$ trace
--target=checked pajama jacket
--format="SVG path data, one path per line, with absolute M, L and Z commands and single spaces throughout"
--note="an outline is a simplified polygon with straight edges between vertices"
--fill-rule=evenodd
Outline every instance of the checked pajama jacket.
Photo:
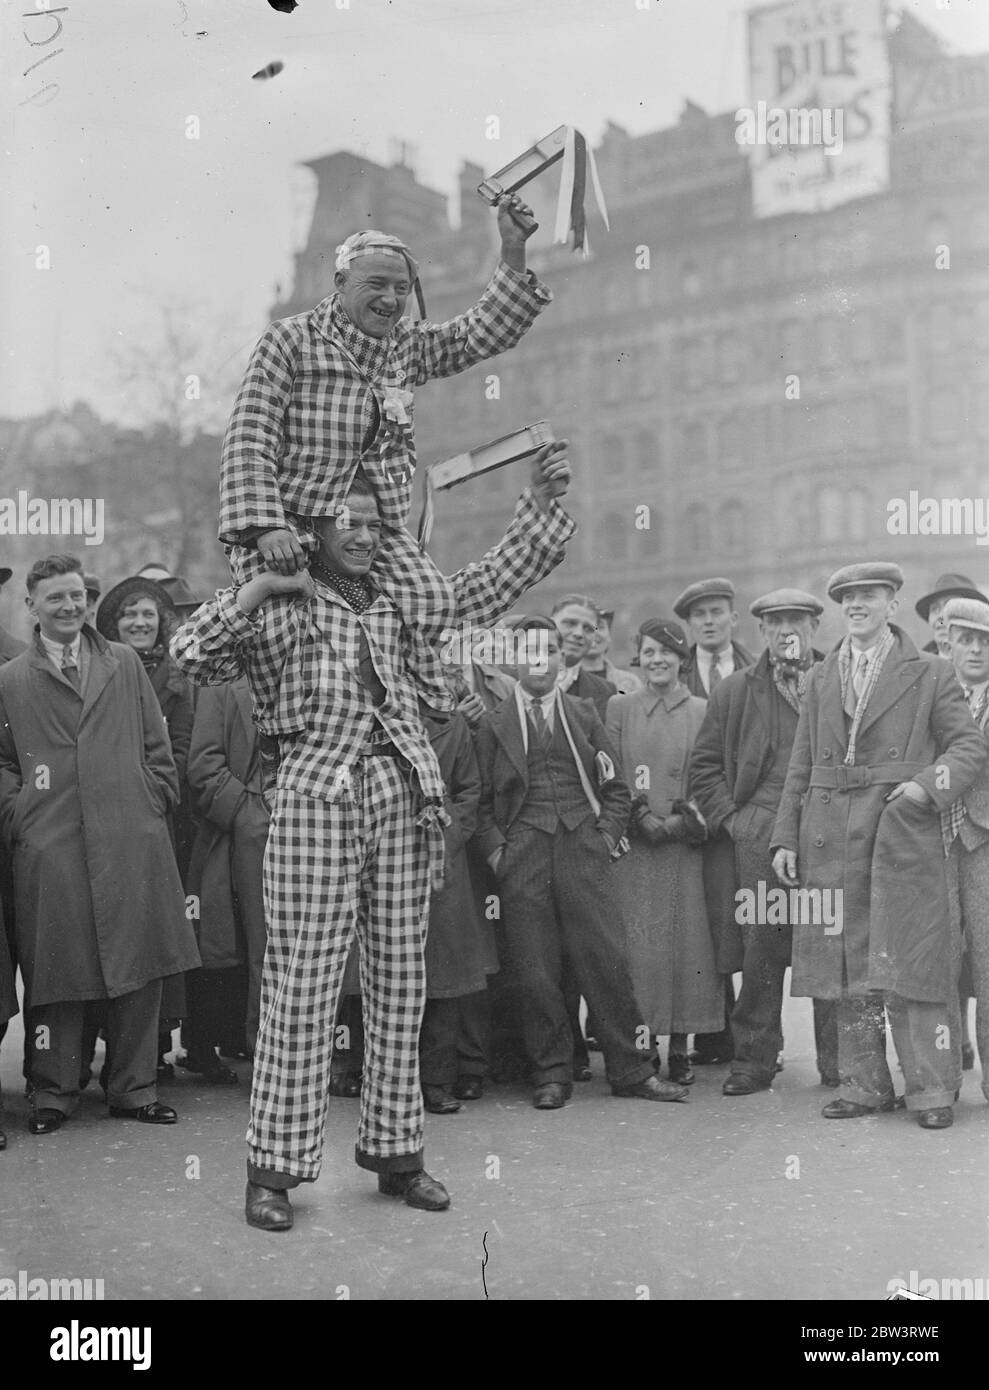
M 221 463 L 219 537 L 227 546 L 234 584 L 244 583 L 265 568 L 261 554 L 244 543 L 267 528 L 290 529 L 311 549 L 314 545 L 309 519 L 339 513 L 359 465 L 374 487 L 383 524 L 382 540 L 371 576 L 378 587 L 395 601 L 406 623 L 407 661 L 427 702 L 442 709 L 453 707 L 437 652 L 442 630 L 452 622 L 453 597 L 446 580 L 406 532 L 416 463 L 412 388 L 438 377 L 454 375 L 514 347 L 553 296 L 530 272 L 521 274 L 501 262 L 475 306 L 440 325 L 403 318 L 384 340 L 371 339 L 350 323 L 333 294 L 309 312 L 272 323 L 256 345 L 232 411 L 224 441 Z M 280 733 L 302 728 L 302 713 L 297 707 L 288 712 Z
M 181 669 L 197 683 L 219 683 L 250 670 L 273 687 L 288 684 L 307 722 L 301 737 L 281 739 L 282 757 L 265 863 L 265 906 L 269 930 L 248 1134 L 250 1176 L 267 1186 L 291 1186 L 319 1176 L 335 1013 L 348 950 L 357 931 L 366 1018 L 366 1054 L 356 1162 L 375 1171 L 416 1169 L 422 1166 L 423 1113 L 418 1064 L 418 1037 L 425 997 L 423 950 L 430 886 L 442 872 L 442 834 L 438 824 L 415 824 L 426 800 L 442 797 L 443 786 L 433 749 L 417 714 L 416 690 L 401 651 L 401 616 L 393 602 L 379 591 L 361 615 L 317 579 L 315 596 L 287 606 L 267 603 L 248 617 L 231 589 L 220 592 L 174 636 L 172 650 Z M 494 621 L 560 562 L 575 523 L 554 502 L 544 516 L 527 491 L 501 543 L 450 579 L 458 621 L 478 625 Z M 359 639 L 362 628 L 387 698 L 377 710 L 359 674 Z M 368 754 L 374 729 L 382 728 L 406 760 Z

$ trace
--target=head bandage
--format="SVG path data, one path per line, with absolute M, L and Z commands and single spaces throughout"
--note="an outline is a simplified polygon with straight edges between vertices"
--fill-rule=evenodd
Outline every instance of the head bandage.
M 346 271 L 354 260 L 364 256 L 375 255 L 390 255 L 404 260 L 408 267 L 411 279 L 415 280 L 418 276 L 418 266 L 407 246 L 396 237 L 376 231 L 370 230 L 352 235 L 335 248 L 336 252 L 335 267 L 336 271 Z

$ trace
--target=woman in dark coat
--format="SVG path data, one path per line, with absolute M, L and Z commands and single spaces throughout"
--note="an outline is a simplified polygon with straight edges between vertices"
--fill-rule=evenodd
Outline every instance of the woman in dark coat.
M 166 726 L 184 800 L 186 772 L 194 715 L 192 688 L 176 666 L 167 649 L 178 614 L 167 591 L 158 582 L 140 574 L 121 581 L 104 596 L 95 619 L 98 631 L 109 640 L 121 642 L 135 648 L 157 697 Z M 172 1069 L 163 1057 L 171 1047 L 171 1031 L 181 1018 L 191 1015 L 199 971 L 188 977 L 175 976 L 164 981 L 159 1038 L 159 1079 L 171 1077 Z M 234 1085 L 237 1075 L 220 1064 L 212 1047 L 192 1048 L 184 1064 L 212 1080 Z M 174 847 L 176 843 L 175 817 L 168 818 Z M 178 867 L 184 878 L 187 865 L 178 861 Z

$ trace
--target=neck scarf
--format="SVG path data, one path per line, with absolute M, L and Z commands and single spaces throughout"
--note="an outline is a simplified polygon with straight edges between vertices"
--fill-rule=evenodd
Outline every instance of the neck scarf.
M 370 584 L 365 579 L 355 579 L 331 570 L 317 557 L 312 557 L 309 568 L 313 574 L 339 594 L 353 611 L 362 614 L 369 606 L 373 597 Z
M 364 333 L 355 326 L 343 308 L 338 292 L 331 297 L 329 320 L 333 333 L 351 357 L 367 382 L 376 385 L 381 382 L 389 350 L 389 336 L 378 340 Z
M 770 665 L 775 686 L 785 701 L 799 714 L 801 702 L 806 690 L 811 663 L 786 662 L 770 657 Z
M 844 760 L 845 765 L 854 765 L 856 739 L 870 699 L 877 683 L 885 660 L 896 641 L 892 630 L 887 626 L 881 639 L 873 648 L 861 694 L 857 699 L 850 729 L 848 747 Z M 852 675 L 853 663 L 850 637 L 846 636 L 840 645 L 838 661 L 842 701 L 844 707 L 852 690 Z M 856 662 L 860 653 L 855 651 Z

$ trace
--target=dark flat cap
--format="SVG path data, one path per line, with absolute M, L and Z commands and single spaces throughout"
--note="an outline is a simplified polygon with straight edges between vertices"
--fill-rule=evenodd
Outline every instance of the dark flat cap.
M 933 591 L 925 595 L 916 602 L 915 610 L 924 621 L 928 621 L 929 609 L 935 601 L 956 597 L 970 599 L 984 603 L 986 596 L 976 588 L 968 577 L 957 573 L 947 573 L 937 578 Z
M 688 586 L 675 600 L 673 608 L 676 615 L 685 620 L 689 618 L 690 609 L 694 603 L 707 598 L 724 598 L 732 602 L 735 597 L 735 588 L 732 582 L 725 578 L 718 577 L 700 580 Z
M 827 584 L 828 597 L 840 603 L 842 592 L 850 587 L 872 585 L 884 585 L 898 591 L 905 580 L 901 569 L 897 564 L 890 562 L 861 562 L 845 566 L 833 573 Z
M 780 588 L 763 595 L 755 600 L 750 606 L 750 612 L 753 616 L 760 617 L 774 611 L 805 611 L 815 616 L 820 616 L 823 612 L 823 604 L 809 592 L 794 588 Z
M 83 577 L 85 589 L 88 594 L 99 596 L 102 590 L 101 581 L 97 576 L 88 573 L 84 573 Z

